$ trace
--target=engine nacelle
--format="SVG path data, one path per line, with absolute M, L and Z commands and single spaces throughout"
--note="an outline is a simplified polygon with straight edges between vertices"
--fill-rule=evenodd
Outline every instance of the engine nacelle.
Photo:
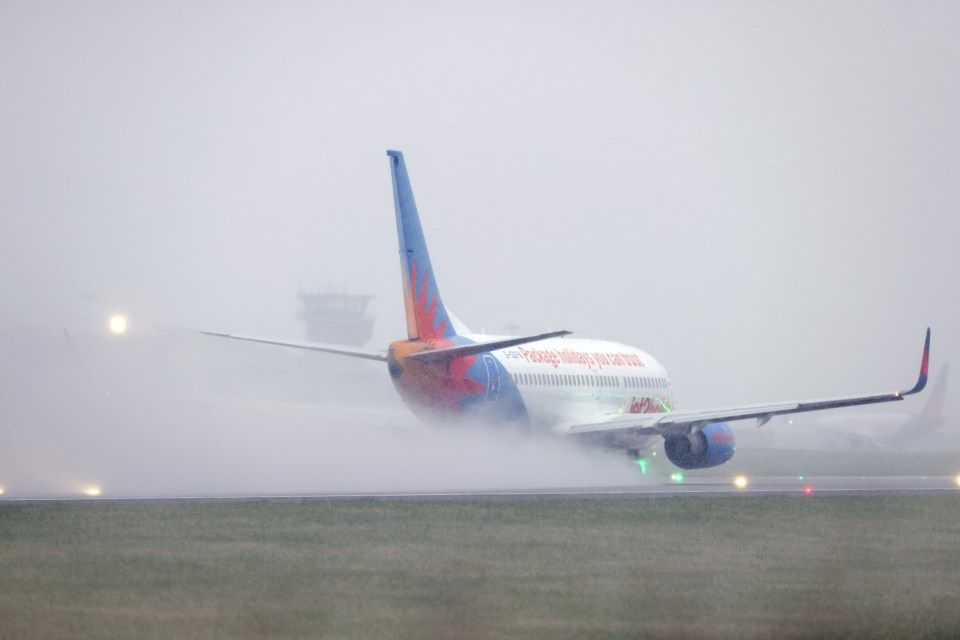
M 684 435 L 666 436 L 664 444 L 665 453 L 670 461 L 679 468 L 687 470 L 713 467 L 725 463 L 733 457 L 735 450 L 735 435 L 727 423 L 718 422 L 709 424 L 701 430 Z

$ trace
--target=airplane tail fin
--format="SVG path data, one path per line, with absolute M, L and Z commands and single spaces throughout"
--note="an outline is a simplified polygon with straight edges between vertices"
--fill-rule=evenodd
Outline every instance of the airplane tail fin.
M 944 406 L 949 369 L 949 362 L 944 362 L 936 379 L 932 390 L 920 414 L 925 417 L 940 420 L 944 419 Z
M 444 307 L 431 263 L 412 189 L 402 152 L 387 150 L 390 161 L 402 275 L 408 340 L 434 340 L 457 335 L 460 324 Z

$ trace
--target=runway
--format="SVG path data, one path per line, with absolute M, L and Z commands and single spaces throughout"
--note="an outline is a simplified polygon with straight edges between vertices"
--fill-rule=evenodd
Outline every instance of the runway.
M 103 495 L 97 497 L 56 496 L 44 497 L 0 498 L 0 505 L 66 503 L 121 503 L 152 504 L 197 502 L 206 503 L 265 501 L 278 502 L 365 500 L 410 501 L 496 500 L 603 499 L 647 499 L 688 497 L 715 498 L 738 496 L 790 496 L 808 498 L 831 496 L 906 496 L 960 494 L 960 477 L 936 476 L 834 476 L 800 477 L 770 476 L 748 477 L 740 476 L 742 482 L 736 483 L 737 478 L 720 477 L 647 483 L 631 486 L 575 488 L 501 489 L 484 491 L 362 492 L 305 493 L 248 495 L 144 496 Z

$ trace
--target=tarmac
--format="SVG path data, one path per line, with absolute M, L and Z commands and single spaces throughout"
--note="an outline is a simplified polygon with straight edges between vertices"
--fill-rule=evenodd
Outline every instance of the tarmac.
M 243 495 L 154 496 L 106 496 L 90 497 L 56 496 L 37 498 L 0 498 L 0 505 L 66 503 L 114 503 L 149 504 L 198 502 L 207 503 L 263 501 L 278 502 L 357 500 L 428 501 L 463 500 L 619 499 L 644 499 L 693 497 L 718 498 L 737 496 L 791 496 L 802 498 L 833 496 L 903 496 L 960 494 L 960 477 L 934 476 L 825 476 L 809 477 L 763 476 L 755 477 L 740 476 L 736 478 L 703 478 L 630 486 L 607 487 L 526 489 L 520 490 L 401 492 L 324 493 Z

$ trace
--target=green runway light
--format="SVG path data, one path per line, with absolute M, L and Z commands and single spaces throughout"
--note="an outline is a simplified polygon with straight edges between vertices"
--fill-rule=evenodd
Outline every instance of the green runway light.
M 636 459 L 636 464 L 641 468 L 641 473 L 645 475 L 647 471 L 648 462 L 646 459 L 641 457 Z
M 803 481 L 805 479 L 803 475 L 799 475 L 797 476 L 798 480 Z
M 684 478 L 682 473 L 680 472 L 676 472 L 670 475 L 671 482 L 672 481 L 678 483 L 683 481 Z

